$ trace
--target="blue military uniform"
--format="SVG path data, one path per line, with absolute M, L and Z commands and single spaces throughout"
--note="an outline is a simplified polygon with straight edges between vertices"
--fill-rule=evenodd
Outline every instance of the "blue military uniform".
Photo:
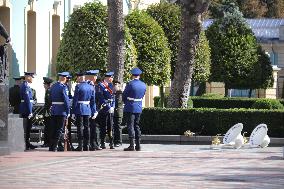
M 146 91 L 146 84 L 137 78 L 132 80 L 127 84 L 125 89 L 123 93 L 123 101 L 125 105 L 124 108 L 124 114 L 126 121 L 127 125 L 130 144 L 131 145 L 123 150 L 128 151 L 134 151 L 134 137 L 135 139 L 135 144 L 136 142 L 135 150 L 139 151 L 141 150 L 140 141 L 141 133 L 139 125 L 140 117 L 140 116 L 142 112 L 142 101 Z M 142 72 L 139 68 L 135 68 L 131 70 L 131 72 L 133 76 L 139 76 Z
M 76 85 L 74 94 L 73 99 L 73 104 L 72 106 L 73 112 L 76 116 L 77 135 L 78 139 L 78 146 L 77 150 L 80 151 L 85 150 L 83 151 L 88 151 L 89 149 L 90 134 L 89 125 L 89 120 L 90 116 L 93 116 L 96 110 L 95 103 L 95 92 L 93 88 L 89 85 L 87 81 L 82 81 Z M 84 74 L 82 73 L 78 73 L 77 76 L 81 76 Z M 82 142 L 83 144 L 83 149 L 82 146 Z
M 98 124 L 99 122 L 100 128 L 101 148 L 103 149 L 107 148 L 105 146 L 105 142 L 106 134 L 108 134 L 110 144 L 109 144 L 111 149 L 114 149 L 113 136 L 113 119 L 115 104 L 115 100 L 113 92 L 113 87 L 112 83 L 108 83 L 104 81 L 103 81 L 99 83 L 98 84 L 98 88 L 97 92 L 99 107 L 101 107 L 98 114 L 97 120 Z M 107 72 L 104 77 L 113 77 L 114 72 Z
M 101 148 L 99 146 L 99 128 L 95 118 L 90 117 L 92 118 L 89 119 L 90 123 L 90 151 L 101 150 Z M 94 114 L 97 114 L 97 110 L 99 109 L 97 105 L 98 105 L 98 96 L 96 95 L 97 87 L 93 81 L 87 81 L 87 82 L 91 87 L 95 94 L 95 105 L 96 105 L 94 110 Z M 99 72 L 99 70 L 88 70 L 90 71 L 86 71 L 85 75 L 88 76 L 88 75 L 93 76 L 97 76 Z
M 33 95 L 32 90 L 29 83 L 26 81 L 25 81 L 21 84 L 20 89 L 20 98 L 21 100 L 19 112 L 20 112 L 21 116 L 27 120 L 25 140 L 26 148 L 26 150 L 32 149 L 36 148 L 34 146 L 30 144 L 30 134 L 32 126 L 32 122 L 31 117 L 32 117 L 33 101 Z M 25 72 L 25 76 L 29 76 L 33 77 L 34 73 L 30 72 Z
M 64 129 L 64 125 L 66 120 L 66 117 L 70 115 L 70 103 L 68 95 L 68 90 L 67 86 L 63 83 L 59 81 L 52 85 L 52 86 L 50 90 L 50 97 L 52 105 L 51 108 L 52 121 L 53 125 L 52 140 L 52 144 L 49 149 L 51 151 L 56 151 L 58 142 L 62 138 L 62 134 Z M 69 72 L 63 72 L 58 74 L 58 75 L 62 77 L 66 77 L 70 75 Z

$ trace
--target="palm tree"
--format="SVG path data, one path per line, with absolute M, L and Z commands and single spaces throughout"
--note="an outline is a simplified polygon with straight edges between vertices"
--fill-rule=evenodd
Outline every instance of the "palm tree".
M 191 79 L 193 72 L 194 62 L 196 47 L 198 43 L 200 34 L 202 27 L 203 14 L 208 10 L 210 0 L 181 0 L 182 11 L 180 35 L 179 50 L 178 58 L 175 70 L 175 74 L 171 86 L 170 94 L 168 103 L 170 107 L 175 108 L 187 108 L 187 103 L 190 91 L 191 83 Z

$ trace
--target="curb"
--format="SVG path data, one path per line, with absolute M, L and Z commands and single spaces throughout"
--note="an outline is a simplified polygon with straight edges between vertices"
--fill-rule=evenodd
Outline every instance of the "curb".
M 145 142 L 165 143 L 206 143 L 211 144 L 212 141 L 215 136 L 193 136 L 189 137 L 182 135 L 142 135 L 141 138 L 142 141 Z M 284 145 L 284 138 L 270 138 L 270 144 L 277 145 Z M 128 139 L 128 135 L 124 133 L 122 137 L 123 141 L 127 141 Z M 222 142 L 223 137 L 219 137 L 219 138 Z

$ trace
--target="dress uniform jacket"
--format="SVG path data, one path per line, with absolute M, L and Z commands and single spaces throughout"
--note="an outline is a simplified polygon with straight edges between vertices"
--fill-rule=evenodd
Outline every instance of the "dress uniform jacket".
M 51 114 L 54 115 L 61 115 L 65 116 L 69 115 L 70 111 L 70 104 L 68 94 L 68 89 L 66 85 L 59 82 L 55 82 L 57 83 L 53 84 L 50 90 L 50 96 L 52 104 L 51 110 Z
M 33 103 L 33 95 L 32 90 L 29 85 L 28 82 L 25 81 L 21 84 L 20 89 L 21 102 L 20 107 L 20 114 L 24 115 L 28 115 L 32 113 Z
M 50 89 L 51 88 L 47 89 L 45 93 L 44 104 L 44 115 L 45 117 L 49 117 L 51 116 L 51 112 L 50 109 L 52 104 L 50 96 Z
M 115 108 L 115 100 L 113 92 L 113 85 L 111 83 L 101 82 L 98 85 L 98 90 L 97 92 L 99 104 L 100 108 L 102 106 L 101 110 L 99 111 L 102 113 L 108 113 L 108 112 L 111 107 Z
M 132 80 L 127 84 L 125 89 L 123 93 L 123 101 L 125 105 L 124 108 L 124 112 L 137 113 L 141 113 L 142 111 L 142 100 L 144 96 L 146 91 L 146 84 L 138 79 L 133 79 L 135 80 Z
M 19 112 L 19 109 L 21 101 L 20 91 L 20 87 L 19 85 L 15 85 L 9 89 L 9 99 L 10 105 L 14 107 L 13 113 L 16 114 L 20 113 Z
M 73 99 L 73 104 L 72 108 L 73 110 L 73 114 L 78 115 L 89 115 L 89 116 L 94 114 L 96 110 L 95 103 L 95 94 L 94 89 L 89 83 L 85 81 L 76 85 L 74 94 Z

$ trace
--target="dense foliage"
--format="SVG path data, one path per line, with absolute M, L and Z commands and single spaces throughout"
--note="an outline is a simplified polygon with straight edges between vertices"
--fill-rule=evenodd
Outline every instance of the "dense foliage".
M 254 98 L 234 97 L 226 97 L 224 98 L 219 95 L 215 94 L 213 96 L 205 95 L 200 97 L 194 96 L 190 97 L 189 103 L 187 104 L 193 104 L 191 105 L 195 108 L 210 108 L 225 109 L 244 108 L 250 109 L 257 101 L 277 101 L 276 103 L 280 102 L 283 106 L 284 104 L 284 100 L 278 100 L 259 98 Z M 160 97 L 156 96 L 158 97 L 154 97 L 154 105 L 155 107 L 159 107 L 160 101 Z M 167 97 L 168 96 L 164 97 L 167 98 Z M 207 93 L 210 94 L 212 93 Z
M 279 101 L 280 100 L 272 99 L 260 99 L 258 100 L 257 100 L 253 103 L 252 108 L 255 109 L 284 109 L 283 103 L 282 105 Z
M 181 22 L 181 10 L 179 5 L 171 3 L 162 2 L 162 3 L 152 5 L 147 8 L 147 13 L 153 17 L 159 24 L 163 29 L 167 38 L 168 38 L 169 46 L 172 52 L 171 61 L 171 75 L 173 79 L 173 77 L 175 66 L 177 61 L 177 57 L 179 48 L 179 41 Z M 194 72 L 192 77 L 194 81 L 198 82 L 207 81 L 209 77 L 210 73 L 210 50 L 209 43 L 203 31 L 200 36 L 200 40 L 197 47 L 196 51 L 195 60 L 195 65 Z
M 100 3 L 95 2 L 93 3 L 88 3 L 73 12 L 65 26 L 63 30 L 62 39 L 59 49 L 57 57 L 57 72 L 67 70 L 74 74 L 76 72 L 81 71 L 85 71 L 91 69 L 99 69 L 104 72 L 107 68 L 108 37 L 107 28 L 107 8 Z M 125 32 L 126 55 L 125 64 L 125 79 L 129 79 L 129 70 L 133 68 L 136 64 L 136 50 L 131 38 L 131 36 L 128 29 L 126 27 Z
M 149 85 L 162 85 L 166 84 L 169 80 L 170 76 L 170 64 L 171 52 L 168 45 L 168 41 L 163 30 L 159 24 L 150 16 L 144 11 L 135 10 L 126 16 L 126 23 L 129 28 L 131 34 L 133 38 L 134 44 L 137 49 L 137 64 L 143 71 L 142 79 Z
M 229 3 L 221 7 L 224 16 L 218 19 L 208 28 L 206 32 L 212 52 L 211 57 L 211 80 L 214 81 L 224 82 L 227 89 L 231 88 L 244 89 L 266 88 L 271 86 L 272 73 L 272 69 L 271 65 L 263 55 L 263 51 L 259 50 L 259 46 L 253 33 L 247 24 L 236 6 L 232 3 Z
M 231 2 L 235 2 L 238 6 L 243 14 L 245 18 L 264 18 L 262 17 L 269 18 L 284 18 L 284 1 L 282 0 L 229 0 Z M 210 17 L 215 18 L 216 18 L 220 17 L 220 13 L 218 10 L 220 6 L 228 1 L 228 0 L 212 0 L 212 2 L 210 8 L 209 7 L 210 13 Z
M 143 134 L 153 134 L 182 135 L 186 130 L 190 130 L 194 132 L 200 132 L 200 135 L 206 135 L 210 136 L 215 135 L 220 133 L 225 134 L 230 127 L 237 123 L 243 123 L 244 127 L 243 131 L 247 131 L 249 135 L 255 127 L 259 124 L 263 123 L 267 124 L 268 128 L 268 135 L 271 137 L 284 137 L 284 110 L 265 110 L 243 109 L 185 109 L 151 108 L 144 108 L 142 114 L 140 123 Z

